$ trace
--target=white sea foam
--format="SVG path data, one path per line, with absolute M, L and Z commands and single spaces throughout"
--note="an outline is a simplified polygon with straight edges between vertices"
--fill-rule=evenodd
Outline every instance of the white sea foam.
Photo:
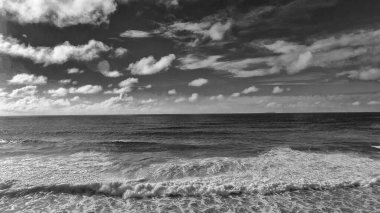
M 70 155 L 70 159 L 50 159 L 49 164 L 44 161 L 22 163 L 23 167 L 29 166 L 30 170 L 18 168 L 19 172 L 15 171 L 9 172 L 5 176 L 1 174 L 0 179 L 13 177 L 27 184 L 4 190 L 3 195 L 10 195 L 24 193 L 47 192 L 77 194 L 100 194 L 126 198 L 215 195 L 250 194 L 268 194 L 295 190 L 312 189 L 327 189 L 343 187 L 352 187 L 369 186 L 380 183 L 380 162 L 368 158 L 345 154 L 322 154 L 302 152 L 284 148 L 286 149 L 276 149 L 256 157 L 246 158 L 212 158 L 193 160 L 177 160 L 136 169 L 126 169 L 123 176 L 110 178 L 103 174 L 105 169 L 114 165 L 106 155 L 99 153 L 81 153 Z M 0 162 L 0 168 L 4 170 L 6 163 Z M 18 162 L 7 162 L 12 164 L 17 166 Z
M 374 148 L 380 149 L 380 146 L 371 146 Z

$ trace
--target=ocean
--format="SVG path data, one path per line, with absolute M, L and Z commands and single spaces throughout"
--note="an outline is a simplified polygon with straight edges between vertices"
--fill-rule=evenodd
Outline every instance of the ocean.
M 380 113 L 275 114 L 262 114 L 186 115 L 143 115 L 0 117 L 0 212 L 380 212 Z

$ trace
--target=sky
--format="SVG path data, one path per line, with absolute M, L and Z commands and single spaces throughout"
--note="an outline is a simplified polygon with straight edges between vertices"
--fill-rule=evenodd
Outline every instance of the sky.
M 0 0 L 0 115 L 51 115 L 96 114 L 217 113 L 317 112 L 357 112 L 380 111 L 380 9 L 380 1 L 374 0 L 144 0 Z

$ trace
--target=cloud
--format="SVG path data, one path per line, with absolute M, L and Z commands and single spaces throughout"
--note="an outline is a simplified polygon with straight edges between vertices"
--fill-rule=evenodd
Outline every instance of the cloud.
M 250 86 L 252 87 L 249 87 L 243 90 L 242 93 L 245 94 L 253 93 L 258 91 L 260 90 L 256 87 L 254 86 Z
M 81 98 L 78 96 L 76 96 L 72 98 L 71 97 L 70 101 L 77 101 Z
M 177 93 L 175 89 L 171 89 L 173 90 L 169 90 L 168 93 L 170 95 L 176 95 Z
M 200 87 L 208 83 L 208 80 L 203 78 L 199 78 L 197 79 L 196 79 L 190 82 L 188 85 L 194 87 Z
M 115 49 L 114 52 L 114 57 L 119 58 L 125 55 L 128 51 L 127 49 L 122 47 L 119 47 Z
M 18 89 L 13 90 L 9 95 L 9 97 L 13 98 L 17 98 L 24 97 L 33 96 L 37 94 L 37 86 L 33 86 L 29 85 Z
M 121 99 L 126 93 L 127 93 L 131 92 L 133 87 L 138 83 L 138 79 L 136 78 L 129 78 L 127 79 L 122 81 L 118 84 L 119 88 L 114 88 L 114 89 L 110 91 L 107 91 L 104 93 L 109 94 L 119 94 Z
M 68 70 L 67 68 L 67 73 L 70 74 L 80 74 L 84 73 L 84 70 L 81 70 L 77 68 L 69 68 Z
M 238 92 L 236 93 L 231 94 L 231 97 L 240 97 L 241 94 Z
M 367 80 L 365 81 L 372 80 L 379 80 L 380 78 L 380 69 L 378 68 L 364 68 L 363 70 L 357 71 L 356 70 L 352 71 L 348 71 L 342 72 L 337 74 L 338 78 L 340 76 L 346 75 L 350 78 L 352 79 L 363 80 Z
M 198 100 L 199 95 L 196 93 L 194 93 L 188 98 L 189 102 L 194 102 Z
M 120 37 L 133 38 L 147 38 L 152 36 L 153 35 L 149 32 L 142 31 L 136 30 L 128 30 L 120 34 Z
M 231 60 L 219 61 L 223 57 L 219 55 L 214 55 L 206 57 L 198 57 L 191 54 L 186 56 L 179 59 L 180 63 L 181 63 L 180 68 L 184 70 L 189 70 L 205 68 L 214 69 L 214 70 L 228 72 L 234 75 L 234 77 L 241 78 L 256 77 L 270 75 L 279 73 L 281 71 L 277 66 L 272 67 L 258 68 L 258 65 L 264 64 L 268 63 L 269 64 L 271 60 L 270 58 L 251 58 Z
M 166 71 L 170 66 L 175 59 L 176 58 L 174 54 L 170 54 L 170 55 L 162 57 L 159 61 L 157 61 L 151 56 L 143 58 L 137 62 L 133 63 L 131 63 L 127 69 L 131 71 L 132 74 L 137 75 L 150 75 L 158 73 L 162 71 Z
M 210 100 L 223 100 L 224 98 L 225 97 L 221 94 L 220 94 L 216 96 L 212 96 L 211 95 Z
M 108 61 L 107 60 L 103 60 L 98 63 L 97 67 L 100 73 L 104 75 L 105 77 L 114 78 L 120 77 L 124 75 L 123 74 L 116 70 L 112 71 L 110 71 L 110 65 Z
M 155 102 L 155 100 L 150 98 L 149 99 L 143 100 L 142 99 L 140 103 L 143 104 L 147 104 Z
M 357 106 L 361 105 L 361 102 L 357 101 L 356 101 L 352 103 L 353 106 Z
M 208 34 L 212 40 L 214 40 L 218 41 L 223 39 L 226 32 L 230 29 L 232 24 L 231 23 L 230 21 L 229 21 L 224 24 L 220 23 L 221 22 L 216 23 L 209 29 Z
M 90 40 L 87 44 L 75 46 L 71 45 L 69 42 L 65 42 L 52 48 L 48 47 L 33 47 L 29 45 L 20 44 L 18 40 L 11 38 L 4 37 L 3 35 L 0 35 L 0 54 L 4 54 L 9 55 L 15 57 L 19 57 L 29 59 L 37 63 L 41 63 L 45 65 L 56 64 L 62 64 L 70 60 L 83 61 L 90 61 L 94 59 L 99 57 L 99 53 L 109 51 L 111 48 L 101 42 L 93 40 Z
M 214 41 L 219 41 L 223 39 L 226 33 L 230 30 L 232 25 L 231 21 L 222 22 L 218 21 L 205 20 L 198 23 L 188 22 L 176 22 L 157 31 L 163 35 L 167 37 L 182 40 L 187 40 L 191 39 L 194 41 L 187 44 L 192 45 L 198 41 L 203 39 L 209 38 Z
M 0 14 L 10 19 L 22 24 L 39 23 L 48 23 L 59 27 L 63 27 L 80 24 L 88 24 L 97 25 L 103 23 L 108 23 L 108 16 L 116 10 L 116 4 L 114 0 L 64 0 L 66 1 L 58 0 L 16 0 L 18 1 L 10 0 L 2 0 L 0 3 Z
M 380 101 L 370 101 L 366 104 L 371 105 L 380 105 Z
M 178 103 L 186 101 L 186 98 L 182 97 L 178 98 L 173 101 L 176 103 Z
M 58 83 L 63 84 L 70 84 L 72 80 L 70 79 L 61 79 L 63 80 L 59 80 Z
M 48 90 L 48 92 L 47 93 L 54 97 L 62 97 L 66 96 L 69 92 L 69 90 L 65 88 L 60 87 L 62 88 Z
M 85 85 L 78 88 L 71 87 L 69 90 L 69 93 L 76 94 L 95 94 L 101 92 L 103 90 L 102 86 L 96 85 Z
M 179 59 L 179 60 L 181 64 L 180 68 L 184 70 L 191 70 L 204 68 L 213 67 L 214 65 L 222 56 L 217 55 L 209 56 L 205 58 L 201 58 L 197 57 L 194 55 L 191 54 L 184 57 L 180 58 Z
M 32 74 L 31 74 L 21 73 L 23 74 L 18 74 L 14 76 L 13 77 L 10 81 L 9 79 L 8 82 L 9 84 L 20 85 L 43 85 L 47 84 L 47 77 L 43 76 L 36 76 Z
M 284 90 L 284 89 L 278 86 L 276 86 L 275 88 L 274 86 L 272 93 L 275 94 L 279 94 L 285 91 Z

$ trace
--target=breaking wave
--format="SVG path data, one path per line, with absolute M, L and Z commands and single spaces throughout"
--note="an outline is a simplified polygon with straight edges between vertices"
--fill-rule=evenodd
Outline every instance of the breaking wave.
M 105 179 L 98 182 L 73 182 L 56 182 L 45 185 L 41 184 L 32 186 L 27 185 L 15 185 L 11 182 L 0 184 L 0 196 L 21 196 L 40 192 L 78 194 L 98 194 L 126 198 L 167 197 L 179 197 L 213 195 L 219 195 L 223 196 L 247 194 L 270 194 L 298 190 L 322 190 L 346 187 L 365 187 L 380 184 L 380 162 L 369 158 L 354 155 L 338 153 L 333 154 L 311 153 L 292 150 L 288 148 L 281 148 L 272 150 L 256 157 L 244 158 L 213 158 L 185 160 L 174 160 L 169 162 L 153 164 L 149 166 L 132 168 L 119 168 L 123 173 L 122 177 L 116 177 L 111 181 Z M 75 171 L 66 175 L 76 175 Z M 73 176 L 71 180 L 80 179 Z M 104 165 L 112 166 L 111 162 Z M 37 162 L 40 166 L 44 162 Z

